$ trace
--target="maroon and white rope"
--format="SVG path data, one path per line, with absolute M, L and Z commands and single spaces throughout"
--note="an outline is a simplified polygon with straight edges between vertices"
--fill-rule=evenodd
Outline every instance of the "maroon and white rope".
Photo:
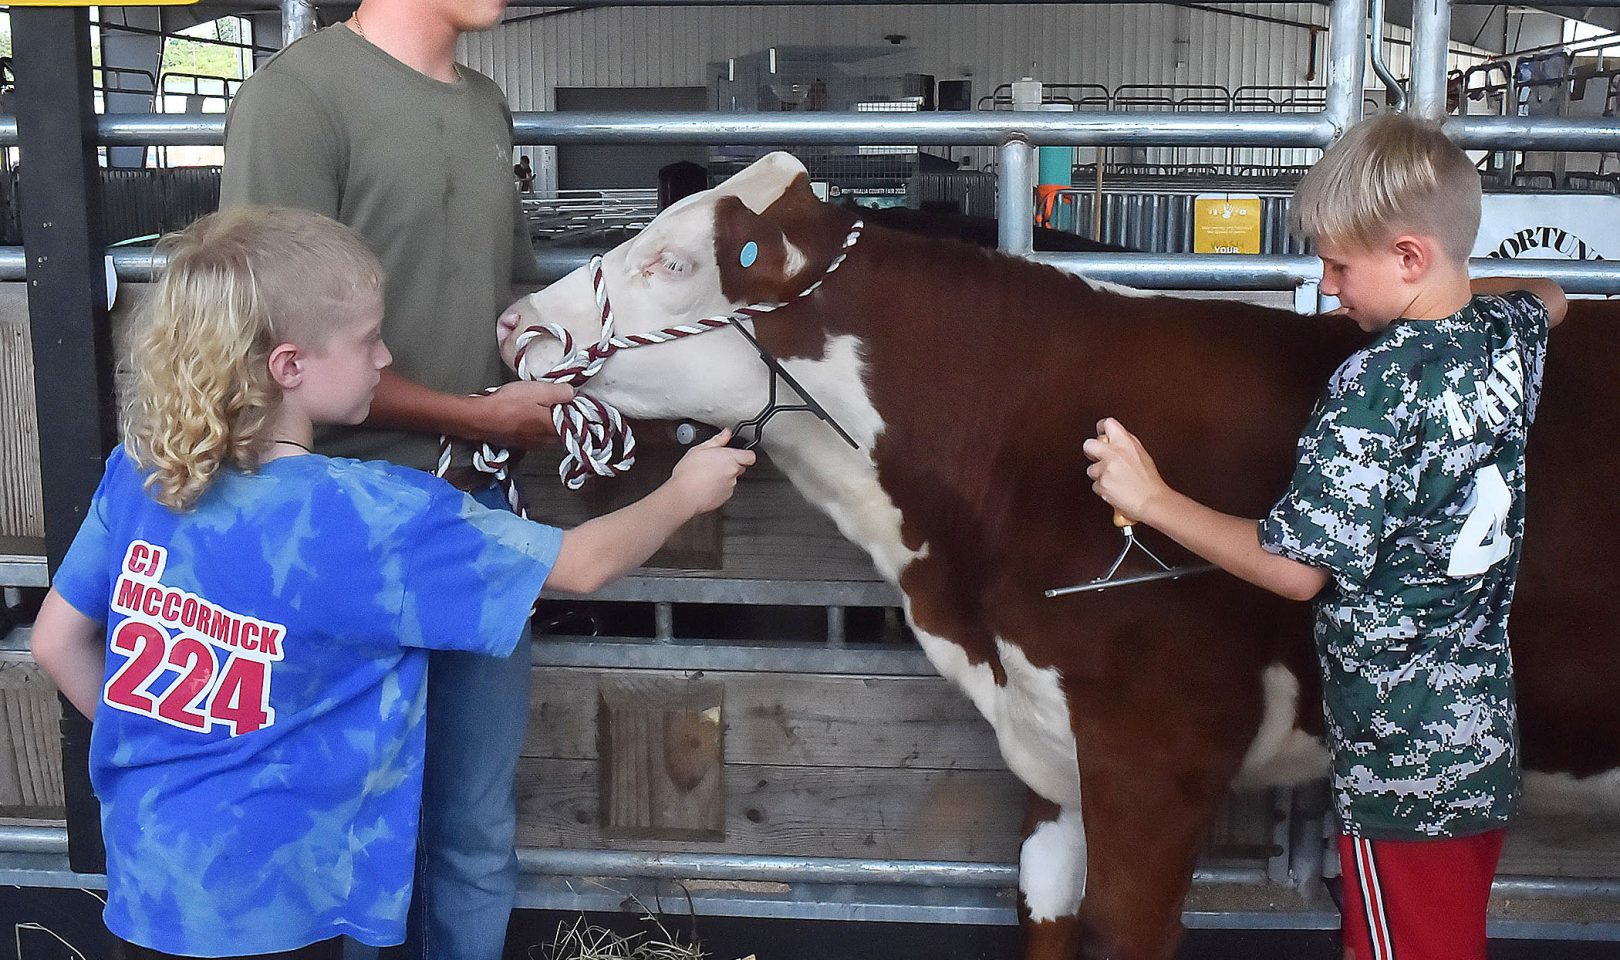
M 601 255 L 592 257 L 588 265 L 602 330 L 596 342 L 578 347 L 569 331 L 557 324 L 535 324 L 515 333 L 514 368 L 521 379 L 583 387 L 612 355 L 621 350 L 666 343 L 701 334 L 773 312 L 812 295 L 843 264 L 864 230 L 864 221 L 855 220 L 839 252 L 816 281 L 787 302 L 749 304 L 729 313 L 644 333 L 616 335 L 614 314 L 606 286 Z M 635 462 L 635 440 L 631 428 L 613 406 L 578 391 L 572 400 L 552 407 L 553 424 L 566 450 L 559 464 L 559 477 L 568 489 L 577 489 L 592 475 L 610 477 L 629 469 Z M 509 469 L 511 458 L 508 451 L 482 443 L 474 453 L 474 466 L 499 481 L 515 511 L 522 513 L 519 495 Z M 540 337 L 551 337 L 561 343 L 564 356 L 545 371 L 535 370 L 530 363 L 529 348 Z M 441 439 L 440 476 L 448 469 L 453 455 L 449 437 Z

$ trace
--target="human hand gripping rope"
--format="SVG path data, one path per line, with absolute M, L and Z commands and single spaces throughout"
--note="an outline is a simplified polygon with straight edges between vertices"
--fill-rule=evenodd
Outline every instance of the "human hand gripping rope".
M 557 324 L 533 324 L 515 333 L 514 367 L 521 380 L 566 384 L 580 390 L 618 350 L 665 343 L 732 326 L 777 310 L 812 295 L 841 266 L 862 234 L 864 221 L 854 221 L 840 251 L 817 280 L 789 301 L 751 304 L 728 314 L 709 317 L 647 333 L 616 335 L 614 314 L 606 287 L 601 256 L 592 257 L 588 265 L 602 328 L 597 342 L 578 347 L 569 331 Z M 552 406 L 553 425 L 566 449 L 557 470 L 567 489 L 579 489 L 590 475 L 610 477 L 629 469 L 635 462 L 635 437 L 616 407 L 578 391 L 571 400 Z M 479 442 L 472 451 L 473 467 L 499 482 L 514 512 L 527 518 L 512 472 L 516 462 L 510 450 Z M 536 371 L 529 362 L 528 347 L 541 336 L 555 338 L 563 347 L 563 357 L 547 371 Z M 437 475 L 444 476 L 453 461 L 454 439 L 442 436 Z

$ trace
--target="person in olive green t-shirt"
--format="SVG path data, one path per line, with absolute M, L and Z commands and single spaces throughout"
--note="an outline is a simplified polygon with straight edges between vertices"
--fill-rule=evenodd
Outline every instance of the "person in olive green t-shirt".
M 1480 221 L 1480 181 L 1471 161 L 1434 123 L 1388 114 L 1359 124 L 1325 154 L 1298 187 L 1291 207 L 1297 233 L 1313 241 L 1324 264 L 1322 288 L 1374 341 L 1345 360 L 1330 380 L 1300 438 L 1297 469 L 1285 494 L 1261 522 L 1222 514 L 1166 486 L 1138 439 L 1110 418 L 1084 446 L 1096 492 L 1123 514 L 1159 530 L 1238 577 L 1293 599 L 1313 601 L 1344 886 L 1343 941 L 1349 958 L 1405 957 L 1486 960 L 1486 907 L 1507 826 L 1519 796 L 1518 732 L 1507 629 L 1524 523 L 1524 453 L 1540 390 L 1548 332 L 1565 313 L 1563 292 L 1550 280 L 1469 280 L 1468 256 Z
M 534 260 L 512 174 L 512 122 L 502 93 L 493 81 L 454 61 L 456 40 L 465 31 L 490 29 L 502 19 L 505 0 L 364 0 L 352 18 L 294 42 L 244 83 L 228 114 L 221 205 L 254 204 L 308 208 L 354 227 L 378 256 L 385 270 L 384 340 L 394 355 L 363 426 L 319 435 L 320 452 L 432 470 L 436 463 L 440 433 L 522 449 L 554 441 L 549 406 L 572 395 L 566 387 L 528 382 L 506 383 L 489 396 L 470 396 L 507 378 L 495 348 L 495 320 L 510 302 L 514 280 L 534 280 Z M 406 948 L 409 956 L 496 960 L 502 951 L 516 883 L 514 772 L 527 718 L 530 648 L 527 638 L 505 659 L 435 651 L 430 660 L 421 850 Z M 487 506 L 501 505 L 498 490 L 484 485 L 470 492 Z

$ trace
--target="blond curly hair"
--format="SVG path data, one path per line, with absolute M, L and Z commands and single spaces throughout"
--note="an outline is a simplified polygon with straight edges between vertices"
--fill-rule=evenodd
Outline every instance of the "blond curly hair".
M 124 446 L 137 464 L 151 471 L 145 482 L 148 494 L 176 511 L 190 510 L 226 465 L 247 471 L 256 469 L 270 440 L 264 429 L 281 404 L 281 390 L 268 374 L 267 357 L 282 342 L 317 351 L 354 313 L 347 307 L 381 288 L 381 266 L 354 230 L 310 211 L 265 207 L 239 207 L 206 216 L 159 244 L 169 261 L 133 333 L 127 360 L 132 380 L 122 412 Z

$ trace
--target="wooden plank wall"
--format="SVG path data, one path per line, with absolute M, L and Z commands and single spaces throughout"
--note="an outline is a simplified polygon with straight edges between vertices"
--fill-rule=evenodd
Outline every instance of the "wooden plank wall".
M 999 862 L 1016 861 L 1025 790 L 1005 768 L 991 730 L 961 693 L 941 678 L 750 672 L 703 672 L 702 679 L 724 687 L 724 835 L 711 840 L 628 838 L 606 828 L 598 765 L 614 762 L 603 755 L 597 724 L 599 691 L 652 681 L 680 683 L 691 676 L 677 671 L 549 668 L 536 671 L 528 732 L 519 766 L 520 843 L 536 847 Z M 1251 862 L 1266 856 L 1271 819 L 1263 795 L 1238 797 L 1220 819 L 1205 853 L 1208 861 Z
M 841 535 L 831 520 L 811 507 L 765 456 L 739 482 L 736 494 L 722 509 L 718 564 L 705 569 L 671 564 L 669 558 L 655 557 L 647 568 L 661 576 L 788 580 L 875 581 L 880 579 L 867 554 Z M 552 524 L 569 528 L 596 514 L 586 497 L 568 492 L 556 479 L 556 457 L 534 452 L 523 459 L 520 477 L 531 515 Z M 610 487 L 625 480 L 592 478 L 585 485 Z
M 0 283 L 0 537 L 38 541 L 45 536 L 39 464 L 37 423 L 30 332 L 27 318 L 25 285 L 20 283 Z M 43 551 L 43 542 L 36 542 L 35 549 Z
M 0 817 L 36 819 L 63 819 L 64 799 L 59 731 L 61 709 L 55 688 L 35 664 L 18 658 L 0 659 Z
M 1023 790 L 1003 767 L 991 733 L 966 701 L 941 679 L 729 672 L 705 672 L 704 679 L 724 686 L 724 834 L 714 841 L 628 839 L 604 832 L 597 766 L 601 762 L 596 725 L 598 691 L 639 680 L 681 681 L 688 675 L 671 671 L 553 668 L 536 672 L 528 734 L 519 768 L 520 843 L 541 847 L 983 861 L 1005 861 L 1016 854 Z
M 38 444 L 38 425 L 25 285 L 21 283 L 0 283 L 0 538 L 20 538 L 25 543 L 33 543 L 43 553 L 44 520 L 42 507 Z M 151 285 L 121 283 L 112 316 L 115 344 L 122 345 L 130 322 Z M 121 375 L 116 380 L 121 395 L 126 378 Z

